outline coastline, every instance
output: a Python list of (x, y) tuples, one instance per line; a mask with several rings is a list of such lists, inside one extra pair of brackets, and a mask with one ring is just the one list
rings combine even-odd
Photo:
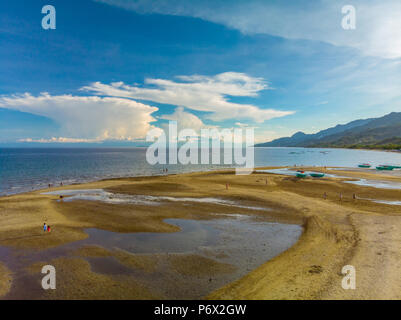
[[(180, 197), (212, 197), (228, 199), (247, 205), (268, 207), (270, 211), (259, 211), (236, 208), (238, 212), (274, 222), (302, 225), (305, 231), (292, 247), (235, 281), (224, 285), (207, 294), (205, 298), (230, 299), (308, 299), (401, 298), (396, 289), (400, 281), (396, 276), (400, 263), (400, 248), (396, 236), (401, 224), (401, 207), (379, 204), (364, 200), (353, 201), (351, 197), (353, 190), (365, 198), (378, 195), (390, 199), (400, 197), (400, 190), (378, 190), (373, 188), (345, 184), (338, 179), (330, 178), (319, 180), (310, 179), (300, 180), (276, 174), (257, 173), (247, 176), (236, 176), (231, 169), (157, 176), (113, 179), (55, 188), (46, 191), (73, 189), (104, 189), (117, 194)], [(179, 228), (163, 221), (170, 218), (210, 220), (219, 218), (210, 213), (217, 211), (223, 214), (233, 212), (229, 206), (222, 208), (212, 203), (190, 206), (185, 202), (158, 207), (120, 204), (116, 206), (90, 201), (57, 202), (58, 196), (41, 194), (44, 190), (0, 198), (1, 215), (0, 246), (17, 250), (46, 250), (50, 248), (61, 248), (67, 244), (87, 238), (86, 228), (94, 228), (116, 232), (177, 232)], [(103, 255), (110, 256), (128, 266), (150, 271), (151, 259), (163, 259), (152, 256), (129, 255), (100, 248), (89, 247), (73, 258), (62, 256), (51, 262), (63, 269), (75, 285), (43, 298), (58, 299), (78, 295), (78, 298), (163, 298), (160, 293), (152, 292), (137, 283), (126, 286), (110, 277), (92, 272), (85, 257)], [(175, 268), (185, 273), (199, 263), (203, 267), (213, 264), (212, 274), (217, 278), (223, 278), (225, 273), (230, 271), (231, 266), (218, 264), (214, 260), (180, 256), (173, 259)], [(341, 287), (341, 269), (344, 264), (356, 264), (359, 279), (365, 279), (356, 290), (345, 291)], [(95, 277), (99, 284), (92, 296), (79, 296), (79, 280)], [(45, 218), (54, 228), (53, 234), (41, 235), (40, 225)], [(13, 280), (13, 271), (3, 267), (0, 271), (0, 277)], [(386, 286), (382, 287), (373, 279), (379, 275)], [(327, 190), (330, 199), (324, 200), (321, 196), (322, 190)], [(345, 198), (340, 203), (336, 196), (341, 189)], [(120, 291), (103, 292), (113, 286), (120, 287)], [(10, 291), (10, 287), (2, 289), (3, 293)], [(24, 266), (36, 271), (34, 266)], [(381, 274), (384, 267), (387, 274)], [(383, 180), (389, 177), (379, 176)]]
[[(13, 169), (13, 161), (19, 162), (22, 155), (14, 155), (6, 162), (5, 167), (11, 167), (7, 174), (3, 173), (0, 188), (0, 197), (10, 195), (46, 189), (48, 185), (58, 186), (62, 181), (64, 185), (72, 185), (112, 179), (129, 178), (140, 176), (150, 176), (163, 175), (164, 166), (156, 167), (149, 166), (140, 171), (136, 166), (131, 164), (127, 167), (126, 160), (121, 161), (110, 155), (116, 151), (112, 148), (106, 148), (105, 153), (98, 156), (93, 151), (94, 149), (87, 149), (88, 153), (80, 153), (78, 159), (74, 155), (74, 149), (65, 148), (69, 152), (63, 152), (52, 160), (51, 168), (58, 168), (43, 171), (38, 169), (47, 165), (42, 161), (36, 161), (33, 155), (34, 162), (31, 170), (27, 170), (23, 175)], [(293, 164), (311, 166), (317, 164), (321, 166), (330, 166), (351, 167), (355, 166), (354, 158), (358, 156), (361, 161), (371, 162), (377, 165), (384, 163), (400, 163), (399, 153), (392, 153), (375, 150), (369, 154), (370, 150), (366, 150), (367, 154), (357, 156), (358, 150), (337, 148), (324, 150), (331, 151), (336, 155), (321, 155), (312, 149), (304, 148), (307, 152), (316, 152), (315, 155), (311, 154), (311, 159), (307, 160), (304, 156), (294, 156), (290, 153), (286, 154), (286, 150), (294, 150), (294, 148), (270, 148), (257, 148), (261, 151), (255, 150), (256, 167), (267, 166), (292, 166)], [(220, 170), (229, 170), (233, 167), (223, 165), (219, 166), (182, 166), (166, 166), (169, 170), (169, 174), (174, 174)], [(124, 148), (120, 156), (136, 161), (145, 161), (144, 156), (136, 152), (142, 148)], [(80, 161), (85, 161), (89, 171), (87, 172), (73, 169), (80, 165)], [(89, 166), (87, 162), (92, 160), (98, 163), (96, 167)], [(68, 161), (71, 165), (65, 166), (62, 161)], [(53, 149), (49, 154), (54, 157), (55, 153)], [(282, 160), (265, 161), (270, 158)], [(32, 157), (28, 153), (24, 156)], [(36, 150), (49, 150), (40, 148)], [(121, 148), (115, 149), (120, 152)], [(99, 158), (104, 160), (98, 162)], [(343, 161), (340, 159), (348, 159)]]
[(379, 148), (357, 148), (345, 147), (325, 146), (306, 146), (286, 147), (278, 147), (260, 146), (253, 146), (256, 148), (296, 148), (315, 149), (331, 149), (356, 150), (371, 151), (388, 152), (401, 153), (401, 150), (396, 149), (392, 150), (385, 149)]

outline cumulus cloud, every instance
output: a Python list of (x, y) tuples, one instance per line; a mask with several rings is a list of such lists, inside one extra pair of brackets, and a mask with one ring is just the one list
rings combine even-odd
[[(95, 94), (89, 96), (59, 95), (52, 95), (46, 92), (36, 96), (29, 93), (17, 95), (6, 95), (0, 96), (0, 107), (46, 117), (56, 122), (60, 128), (57, 137), (54, 133), (51, 138), (45, 137), (20, 139), (19, 142), (60, 143), (67, 143), (100, 142), (106, 140), (144, 140), (149, 129), (156, 129), (152, 123), (158, 120), (152, 115), (158, 108), (133, 100), (137, 99), (173, 105), (177, 106), (173, 113), (159, 116), (159, 120), (172, 120), (177, 121), (179, 130), (189, 128), (199, 132), (204, 128), (218, 128), (217, 124), (205, 125), (202, 119), (207, 118), (216, 121), (223, 121), (229, 119), (249, 119), (255, 122), (261, 122), (274, 118), (291, 114), (294, 112), (269, 109), (262, 109), (253, 105), (230, 102), (228, 96), (247, 97), (256, 97), (260, 91), (269, 89), (268, 85), (263, 79), (251, 77), (243, 73), (227, 72), (213, 76), (194, 75), (190, 76), (179, 76), (177, 81), (158, 79), (147, 79), (144, 86), (130, 86), (120, 82), (108, 84), (97, 82), (80, 89)], [(202, 111), (202, 118), (187, 110)], [(166, 129), (163, 122), (157, 130)]]
[(195, 110), (209, 113), (204, 117), (216, 121), (221, 121), (229, 119), (248, 119), (257, 122), (263, 122), (270, 119), (284, 116), (294, 113), (291, 111), (283, 111), (272, 109), (262, 109), (250, 104), (245, 104), (235, 103), (228, 100), (227, 96), (248, 97), (256, 97), (260, 91), (269, 89), (268, 85), (263, 79), (251, 77), (243, 73), (227, 72), (212, 76), (206, 76), (198, 75), (177, 77), (180, 82), (162, 79), (146, 79), (145, 84), (150, 85), (150, 88), (128, 85), (122, 82), (116, 82), (109, 84), (104, 84), (100, 82), (96, 82), (82, 88), (82, 90), (92, 92), (98, 95), (119, 97), (137, 99), (175, 105)]
[(198, 132), (201, 129), (205, 127), (205, 126), (202, 120), (195, 115), (191, 113), (184, 111), (184, 107), (179, 107), (175, 109), (174, 113), (160, 116), (160, 119), (168, 120), (173, 121), (177, 121), (178, 126), (178, 130), (189, 128), (194, 130)]
[[(226, 0), (201, 1), (173, 0), (158, 0), (154, 1), (134, 0), (94, 0), (141, 13), (153, 13), (183, 16), (190, 16), (225, 25), (238, 30), (246, 34), (268, 34), (289, 39), (302, 39), (322, 41), (338, 46), (345, 46), (359, 49), (363, 54), (391, 58), (401, 58), (401, 4), (399, 0), (355, 0), (346, 2), (327, 0), (273, 1), (259, 0), (252, 1), (246, 0), (230, 1), (229, 6)], [(356, 8), (357, 18), (357, 30), (346, 31), (341, 28), (342, 13), (340, 8), (351, 3)]]
[(246, 123), (236, 122), (235, 125), (242, 128), (249, 127), (249, 124)]
[(26, 93), (22, 95), (0, 96), (0, 107), (29, 113), (46, 117), (51, 119), (60, 125), (60, 132), (64, 137), (48, 139), (44, 139), (37, 142), (93, 142), (105, 140), (128, 140), (143, 139), (146, 135), (147, 131), (152, 128), (152, 122), (156, 120), (151, 114), (159, 109), (154, 107), (127, 99), (112, 97), (80, 96), (64, 95), (53, 96), (47, 93), (43, 93), (37, 96)]

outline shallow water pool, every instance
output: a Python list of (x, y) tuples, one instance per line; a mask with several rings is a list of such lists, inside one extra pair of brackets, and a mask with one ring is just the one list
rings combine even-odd
[[(119, 233), (96, 229), (86, 229), (89, 238), (50, 249), (38, 251), (24, 251), (0, 247), (0, 261), (4, 262), (13, 272), (15, 276), (12, 291), (4, 298), (9, 299), (25, 299), (40, 298), (44, 291), (39, 287), (42, 274), (32, 275), (27, 272), (27, 267), (38, 261), (44, 264), (50, 264), (52, 259), (60, 257), (73, 257), (77, 249), (88, 246), (94, 245), (103, 247), (112, 252), (121, 251), (130, 254), (148, 255), (156, 258), (155, 270), (151, 272), (129, 268), (123, 265), (113, 257), (82, 257), (90, 263), (93, 272), (115, 276), (122, 275), (131, 277), (151, 291), (156, 292), (167, 299), (198, 299), (228, 283), (240, 278), (249, 272), (291, 247), (298, 239), (302, 232), (302, 226), (268, 222), (251, 216), (233, 213), (233, 214), (216, 214), (216, 219), (205, 220), (168, 219), (164, 222), (180, 227), (181, 231), (170, 233)], [(207, 258), (219, 263), (228, 264), (233, 267), (231, 271), (223, 274), (183, 274), (177, 271), (169, 262), (172, 256), (180, 257), (190, 255)], [(62, 273), (57, 275), (62, 278)]]

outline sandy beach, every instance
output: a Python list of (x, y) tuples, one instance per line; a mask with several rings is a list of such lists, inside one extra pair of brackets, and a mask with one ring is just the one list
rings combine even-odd
[[(0, 198), (0, 298), (5, 299), (165, 299), (173, 298), (242, 299), (401, 299), (401, 206), (378, 203), (371, 200), (400, 201), (401, 189), (387, 189), (347, 183), (356, 179), (401, 183), (401, 177), (369, 170), (332, 170), (321, 168), (303, 168), (341, 176), (342, 178), (331, 177), (298, 179), (292, 176), (260, 172), (245, 176), (237, 175), (232, 170), (148, 177), (122, 178), (54, 188)], [(275, 223), (302, 227), (302, 234), (293, 246), (270, 259), (260, 256), (252, 263), (236, 258), (237, 265), (221, 258), (230, 254), (224, 250), (198, 253), (181, 253), (131, 252), (110, 246), (86, 242), (96, 235), (96, 229), (114, 235), (151, 233), (164, 235), (179, 233), (182, 228), (166, 219), (192, 220), (194, 226), (224, 219), (233, 213), (265, 223)], [(61, 200), (57, 193), (63, 190), (85, 190), (89, 189), (104, 190), (110, 201), (68, 200), (68, 195)], [(42, 265), (52, 264), (57, 269), (57, 290), (44, 291), (40, 286)], [(357, 286), (355, 290), (343, 290), (341, 268), (346, 265), (355, 266)], [(136, 203), (123, 201), (114, 204), (113, 194), (121, 195), (119, 199), (135, 199)], [(52, 227), (52, 233), (44, 233), (42, 228), (44, 221)], [(253, 267), (243, 274), (247, 264)], [(155, 279), (164, 279), (160, 287)], [(158, 200), (160, 204), (146, 203)]]

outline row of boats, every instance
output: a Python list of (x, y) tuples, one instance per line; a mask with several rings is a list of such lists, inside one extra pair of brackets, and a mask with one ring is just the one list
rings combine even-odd
[[(296, 175), (296, 177), (301, 178), (306, 178), (308, 175), (314, 178), (321, 178), (325, 176), (325, 174), (320, 172), (314, 172), (306, 173), (305, 171), (301, 170), (297, 170)], [(377, 168), (375, 169), (382, 171), (384, 170), (391, 171), (395, 169), (401, 169), (401, 166), (395, 165), (380, 165), (375, 167)], [(359, 168), (369, 168), (373, 167), (369, 164), (367, 163), (363, 164), (358, 165)]]
[[(387, 171), (391, 171), (395, 169), (401, 169), (401, 166), (391, 165), (380, 165), (376, 167), (376, 169), (382, 171), (386, 170)], [(360, 168), (369, 168), (373, 167), (371, 165), (366, 163), (367, 164), (361, 164), (357, 166)]]

